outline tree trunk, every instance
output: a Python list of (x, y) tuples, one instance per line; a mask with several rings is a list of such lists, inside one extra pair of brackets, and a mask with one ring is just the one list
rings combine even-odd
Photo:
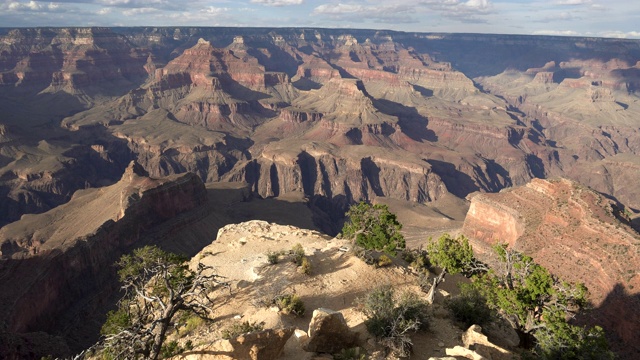
[(166, 337), (166, 333), (171, 322), (173, 316), (177, 310), (175, 306), (170, 306), (164, 311), (162, 319), (159, 322), (158, 327), (154, 336), (151, 352), (149, 356), (150, 360), (157, 360), (161, 351), (164, 341)]
[(435, 278), (431, 287), (427, 294), (427, 301), (432, 305), (435, 298), (435, 291), (438, 285), (438, 284), (442, 282), (446, 273), (446, 268), (443, 268), (442, 272)]
[(528, 350), (533, 348), (534, 347), (536, 343), (535, 338), (531, 333), (528, 333), (518, 329), (514, 329), (518, 335), (520, 340), (519, 345), (520, 348), (523, 348)]

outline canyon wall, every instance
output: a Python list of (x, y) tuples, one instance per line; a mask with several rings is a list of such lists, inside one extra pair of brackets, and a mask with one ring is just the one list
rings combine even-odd
[(511, 248), (531, 256), (534, 260), (565, 281), (582, 282), (587, 286), (594, 309), (588, 315), (592, 323), (600, 324), (611, 333), (611, 338), (622, 339), (625, 345), (625, 355), (640, 353), (636, 338), (640, 323), (637, 311), (640, 305), (640, 235), (631, 226), (620, 204), (606, 198), (600, 194), (575, 182), (564, 179), (548, 180), (535, 179), (526, 185), (504, 190), (496, 194), (478, 194), (472, 198), (469, 212), (464, 223), (463, 231), (472, 241), (474, 248), (482, 259), (491, 262), (496, 260), (490, 246), (497, 243), (507, 243)]
[[(203, 183), (192, 173), (156, 180), (139, 175), (141, 168), (137, 165), (131, 165), (118, 183), (105, 188), (81, 191), (67, 204), (42, 214), (26, 216), (21, 220), (0, 229), (1, 249), (0, 265), (2, 280), (2, 318), (6, 320), (7, 331), (15, 333), (27, 333), (39, 331), (68, 334), (71, 347), (76, 349), (93, 341), (96, 335), (92, 332), (83, 334), (82, 330), (97, 327), (92, 321), (100, 321), (91, 312), (110, 306), (117, 291), (114, 262), (133, 246), (137, 247), (159, 240), (149, 236), (149, 231), (187, 211), (194, 209), (206, 203), (207, 195)], [(29, 355), (7, 343), (1, 350), (4, 358), (19, 358)], [(86, 322), (81, 325), (73, 318), (78, 316), (86, 318)], [(74, 326), (80, 327), (76, 329), (68, 329)]]

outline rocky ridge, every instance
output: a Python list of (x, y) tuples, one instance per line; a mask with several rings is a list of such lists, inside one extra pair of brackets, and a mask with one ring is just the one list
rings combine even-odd
[(470, 237), (475, 250), (486, 260), (492, 261), (490, 246), (496, 243), (507, 243), (511, 248), (529, 255), (551, 272), (566, 281), (584, 282), (590, 292), (595, 311), (591, 315), (608, 330), (614, 332), (631, 348), (630, 353), (638, 351), (635, 335), (639, 323), (636, 311), (639, 307), (640, 275), (640, 236), (630, 225), (619, 203), (607, 199), (600, 194), (575, 182), (564, 179), (552, 180), (533, 179), (528, 185), (508, 189), (496, 194), (478, 194), (471, 199), (471, 204), (462, 232)]
[[(52, 333), (64, 333), (68, 327), (78, 326), (72, 340), (82, 343), (96, 335), (81, 334), (82, 326), (90, 326), (91, 318), (88, 314), (106, 305), (112, 295), (117, 292), (115, 270), (111, 266), (120, 256), (133, 246), (139, 246), (150, 241), (145, 229), (158, 227), (182, 213), (197, 208), (206, 202), (207, 196), (203, 183), (192, 173), (161, 179), (152, 179), (145, 176), (139, 164), (131, 164), (119, 182), (111, 186), (98, 189), (91, 189), (77, 192), (69, 203), (42, 214), (28, 215), (0, 230), (0, 263), (2, 286), (0, 301), (2, 305), (2, 315), (9, 333), (28, 333), (36, 331), (46, 331)], [(19, 358), (28, 354), (2, 347), (4, 358)], [(70, 319), (84, 313), (87, 318), (84, 325), (76, 324)], [(66, 320), (71, 324), (64, 326)]]
[[(634, 124), (638, 53), (636, 42), (620, 40), (616, 52), (610, 40), (413, 34), (356, 30), (183, 28), (84, 28), (54, 29), (11, 29), (2, 33), (1, 92), (7, 96), (0, 104), (7, 122), (28, 130), (24, 141), (50, 140), (48, 135), (30, 131), (43, 124), (56, 129), (61, 152), (78, 145), (101, 145), (103, 154), (122, 153), (117, 159), (109, 157), (115, 171), (121, 171), (133, 157), (154, 177), (190, 171), (197, 173), (203, 181), (245, 181), (262, 197), (300, 191), (299, 183), (315, 183), (304, 168), (293, 166), (275, 171), (256, 170), (258, 166), (271, 169), (273, 164), (264, 163), (272, 149), (300, 148), (296, 142), (370, 146), (403, 157), (405, 151), (423, 159), (422, 172), (441, 179), (448, 191), (462, 197), (473, 191), (495, 191), (508, 186), (523, 184), (532, 178), (561, 175), (587, 181), (585, 174), (597, 173), (593, 160), (613, 174), (610, 179), (589, 183), (601, 191), (612, 190), (625, 201), (633, 201), (635, 192), (617, 185), (628, 174), (608, 161), (612, 155), (633, 154)], [(56, 173), (34, 192), (29, 182), (3, 180), (4, 193), (18, 204), (5, 211), (12, 222), (23, 213), (44, 211), (63, 202), (82, 185), (71, 181), (72, 176), (96, 187), (95, 179), (81, 179), (80, 170)], [(466, 46), (476, 49), (478, 58), (492, 57), (482, 75), (496, 75), (496, 63), (514, 62), (534, 84), (544, 90), (501, 89), (491, 77), (472, 79), (468, 64), (478, 62), (457, 50)], [(438, 197), (405, 195), (416, 191), (407, 187), (391, 192), (368, 183), (368, 177), (353, 178), (347, 187), (364, 189), (356, 196), (338, 189), (341, 179), (326, 178), (332, 189), (329, 202), (388, 196), (422, 202)], [(605, 129), (580, 120), (589, 114), (578, 107), (583, 101), (590, 110), (617, 114)], [(555, 109), (543, 96), (562, 99), (562, 93), (580, 91), (570, 108)], [(536, 56), (500, 59), (505, 51), (532, 45)], [(4, 152), (2, 164), (14, 164), (27, 149)], [(590, 57), (601, 56), (601, 48), (612, 52), (607, 60), (597, 64)], [(566, 114), (572, 114), (581, 124), (565, 120)], [(34, 166), (32, 160), (23, 157), (24, 167)], [(550, 53), (554, 59), (536, 63)], [(366, 156), (349, 161), (367, 163)], [(289, 181), (298, 174), (305, 178), (301, 181)], [(41, 105), (33, 107), (18, 106), (31, 102)], [(38, 175), (27, 171), (27, 180)], [(434, 194), (432, 188), (418, 191)], [(581, 79), (574, 75), (581, 68)], [(78, 165), (86, 160), (74, 158)]]

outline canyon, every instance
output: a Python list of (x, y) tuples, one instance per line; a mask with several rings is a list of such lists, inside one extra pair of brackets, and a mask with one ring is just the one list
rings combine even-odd
[(43, 331), (60, 354), (86, 346), (101, 317), (93, 318), (85, 328), (71, 319), (107, 306), (117, 292), (114, 272), (105, 271), (121, 254), (148, 242), (193, 256), (211, 242), (222, 225), (258, 218), (338, 234), (348, 205), (360, 200), (388, 203), (406, 217), (413, 239), (444, 231), (467, 233), (479, 253), (488, 256), (490, 244), (500, 240), (528, 254), (566, 280), (586, 281), (598, 311), (594, 316), (623, 343), (633, 344), (640, 287), (637, 222), (640, 204), (640, 104), (640, 40), (479, 34), (437, 34), (348, 29), (214, 28), (163, 27), (111, 28), (0, 28), (0, 272), (2, 291), (3, 333), (20, 344)]

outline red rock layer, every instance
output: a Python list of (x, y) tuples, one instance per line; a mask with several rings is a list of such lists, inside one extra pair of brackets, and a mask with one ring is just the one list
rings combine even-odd
[(614, 215), (620, 213), (619, 205), (578, 183), (567, 180), (548, 180), (534, 179), (525, 186), (508, 189), (497, 194), (480, 194), (474, 197), (464, 224), (463, 232), (472, 239), (474, 247), (484, 259), (489, 259), (490, 245), (497, 243), (507, 243), (512, 248), (528, 255), (565, 281), (584, 282), (588, 288), (595, 308), (595, 322), (613, 331), (630, 346), (639, 351), (636, 335), (640, 329), (640, 314), (630, 309), (638, 309), (640, 296), (640, 235)]

